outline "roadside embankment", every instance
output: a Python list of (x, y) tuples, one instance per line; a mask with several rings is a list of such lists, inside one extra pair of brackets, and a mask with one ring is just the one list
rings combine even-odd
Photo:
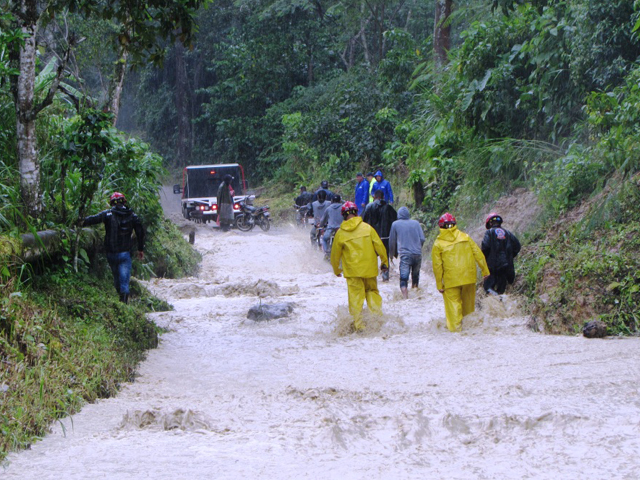
[(32, 442), (47, 432), (52, 421), (77, 411), (85, 403), (114, 395), (121, 383), (132, 379), (137, 365), (146, 350), (157, 346), (157, 328), (145, 318), (145, 312), (169, 309), (168, 305), (157, 300), (140, 287), (136, 288), (137, 296), (130, 305), (121, 304), (112, 292), (113, 286), (102, 276), (56, 272), (33, 278), (33, 285), (20, 285), (16, 279), (2, 285), (2, 302), (0, 306), (0, 426), (0, 460), (11, 450), (28, 447)]
[[(147, 350), (158, 345), (158, 328), (146, 318), (146, 313), (169, 310), (170, 306), (154, 297), (139, 283), (132, 280), (131, 302), (127, 305), (120, 303), (112, 285), (112, 278), (103, 255), (98, 252), (103, 234), (101, 227), (93, 232), (84, 232), (89, 240), (82, 244), (84, 253), (79, 260), (80, 272), (73, 271), (68, 238), (58, 232), (49, 232), (38, 238), (6, 239), (2, 244), (0, 267), (0, 415), (0, 461), (12, 450), (25, 448), (47, 432), (52, 422), (79, 410), (83, 404), (115, 395), (121, 383), (131, 381)], [(134, 274), (141, 278), (191, 275), (196, 272), (200, 257), (186, 242), (177, 228), (168, 219), (161, 219), (148, 226), (145, 262), (134, 261)], [(31, 265), (23, 260), (38, 261)]]
[(640, 175), (627, 179), (613, 178), (605, 189), (553, 222), (546, 222), (547, 226), (524, 247), (519, 264), (520, 275), (516, 287), (527, 299), (529, 309), (535, 321), (535, 328), (552, 333), (574, 333), (580, 330), (586, 321), (600, 319), (607, 324), (609, 334), (636, 335), (640, 334), (640, 209)]

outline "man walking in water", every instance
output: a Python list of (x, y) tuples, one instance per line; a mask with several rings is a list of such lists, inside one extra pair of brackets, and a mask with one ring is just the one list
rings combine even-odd
[(389, 239), (389, 258), (400, 256), (400, 289), (404, 298), (408, 299), (408, 281), (410, 273), (412, 280), (412, 288), (417, 288), (419, 283), (420, 271), (422, 256), (422, 246), (425, 240), (424, 233), (419, 223), (415, 220), (410, 219), (410, 213), (408, 207), (401, 207), (398, 212), (398, 220), (394, 221), (391, 227)]
[(505, 291), (507, 283), (512, 284), (515, 279), (514, 259), (518, 254), (521, 248), (520, 243), (516, 236), (509, 231), (501, 227), (503, 220), (499, 214), (492, 212), (487, 217), (485, 223), (487, 231), (484, 237), (481, 245), (481, 249), (485, 256), (491, 274), (484, 282), (484, 288), (487, 293), (502, 295)]
[[(384, 194), (382, 190), (376, 190), (374, 194), (375, 201), (367, 206), (362, 220), (374, 228), (378, 234), (388, 254), (389, 250), (389, 236), (392, 224), (397, 220), (397, 213), (394, 208), (383, 199)], [(389, 281), (389, 271), (383, 271), (383, 282)]]
[(455, 217), (449, 213), (445, 213), (439, 220), (440, 232), (433, 246), (431, 254), (434, 274), (438, 290), (443, 294), (448, 329), (452, 332), (460, 331), (463, 317), (475, 311), (476, 269), (476, 264), (479, 266), (485, 279), (489, 276), (489, 270), (481, 250), (467, 234), (457, 229)]
[(223, 177), (223, 181), (219, 186), (217, 193), (218, 221), (223, 232), (229, 231), (234, 219), (233, 206), (233, 190), (231, 184), (234, 178), (228, 174)]
[(141, 222), (137, 215), (127, 205), (125, 195), (119, 192), (114, 192), (110, 198), (111, 209), (103, 211), (95, 215), (87, 217), (83, 223), (83, 227), (103, 223), (105, 227), (105, 236), (104, 243), (107, 259), (113, 275), (115, 288), (119, 295), (121, 302), (128, 303), (130, 278), (132, 263), (131, 255), (132, 235), (135, 230), (138, 248), (137, 256), (141, 261), (144, 257), (144, 243), (145, 233)]
[[(342, 207), (342, 213), (344, 220), (340, 228), (336, 233), (331, 254), (331, 263), (335, 274), (339, 277), (343, 273), (347, 282), (348, 292), (349, 311), (354, 320), (353, 326), (356, 331), (363, 330), (362, 313), (363, 304), (366, 298), (368, 309), (375, 314), (381, 314), (382, 308), (382, 300), (377, 287), (378, 264), (377, 257), (381, 259), (381, 271), (388, 270), (388, 261), (386, 251), (376, 231), (359, 217), (357, 206), (352, 202), (346, 202)], [(339, 268), (342, 261), (342, 270)]]

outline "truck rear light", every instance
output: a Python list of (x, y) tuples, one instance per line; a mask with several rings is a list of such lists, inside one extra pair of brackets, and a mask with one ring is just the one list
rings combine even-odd
[(236, 204), (234, 204), (233, 208), (235, 211), (239, 211), (240, 210), (240, 206), (237, 202)]
[(217, 211), (217, 205), (212, 205), (211, 208), (212, 211)]

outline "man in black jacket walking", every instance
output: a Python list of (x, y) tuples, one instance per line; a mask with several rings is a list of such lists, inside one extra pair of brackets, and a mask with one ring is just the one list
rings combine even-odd
[(515, 279), (514, 259), (518, 254), (521, 248), (520, 243), (516, 236), (507, 230), (501, 227), (503, 220), (499, 214), (492, 212), (487, 217), (485, 223), (487, 231), (482, 242), (481, 249), (485, 256), (491, 274), (484, 281), (484, 288), (487, 293), (500, 294), (504, 293), (508, 282), (511, 285)]
[(110, 200), (111, 209), (103, 211), (95, 215), (87, 217), (84, 221), (83, 226), (95, 225), (101, 223), (105, 224), (105, 235), (104, 244), (108, 261), (114, 277), (114, 285), (123, 303), (128, 303), (130, 278), (132, 261), (131, 257), (132, 233), (136, 234), (138, 249), (137, 256), (141, 261), (144, 257), (144, 239), (145, 235), (140, 218), (127, 206), (125, 197), (121, 192), (116, 192), (111, 195)]
[[(384, 194), (382, 190), (376, 190), (374, 193), (374, 201), (366, 206), (363, 217), (363, 221), (370, 225), (376, 230), (386, 249), (387, 255), (389, 255), (389, 241), (390, 233), (393, 222), (397, 220), (397, 212), (389, 203), (384, 200)], [(389, 281), (389, 271), (383, 271), (383, 282)]]

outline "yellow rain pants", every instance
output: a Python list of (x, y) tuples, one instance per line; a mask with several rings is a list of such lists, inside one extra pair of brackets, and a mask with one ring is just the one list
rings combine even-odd
[(447, 322), (447, 328), (452, 332), (456, 332), (460, 331), (463, 317), (475, 311), (476, 284), (467, 284), (455, 287), (445, 289), (443, 295), (445, 307), (445, 311)]
[(382, 299), (378, 290), (376, 277), (365, 278), (357, 277), (347, 277), (349, 311), (354, 320), (354, 327), (356, 331), (363, 330), (364, 326), (362, 319), (362, 311), (364, 302), (366, 298), (368, 309), (375, 314), (381, 314), (382, 310)]

